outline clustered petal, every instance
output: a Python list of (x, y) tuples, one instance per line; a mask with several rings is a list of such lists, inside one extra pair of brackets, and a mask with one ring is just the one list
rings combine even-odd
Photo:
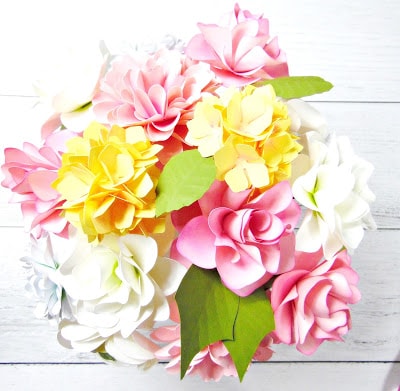
[(193, 105), (207, 92), (215, 89), (214, 75), (209, 69), (208, 65), (190, 60), (177, 51), (162, 49), (151, 55), (123, 56), (115, 60), (100, 85), (100, 90), (93, 100), (95, 114), (100, 122), (123, 126), (140, 125), (144, 127), (146, 136), (153, 142), (163, 142), (170, 147), (173, 140), (169, 140), (178, 126), (186, 123), (194, 109)]
[(290, 120), (286, 105), (277, 99), (274, 89), (269, 85), (257, 88), (250, 85), (242, 89), (232, 88), (223, 92), (220, 98), (214, 97), (206, 98), (196, 106), (193, 117), (188, 123), (188, 133), (185, 140), (190, 145), (196, 146), (203, 157), (214, 156), (217, 172), (217, 179), (226, 181), (232, 190), (238, 192), (252, 187), (259, 188), (270, 187), (279, 182), (287, 180), (291, 177), (291, 170), (292, 162), (298, 155), (302, 147), (297, 141), (298, 137), (290, 131)]
[(155, 165), (158, 161), (156, 154), (160, 151), (161, 147), (148, 141), (142, 127), (132, 127), (124, 129), (114, 125), (110, 130), (97, 123), (93, 123), (90, 127), (86, 129), (82, 136), (71, 139), (68, 143), (68, 150), (62, 155), (62, 165), (58, 172), (58, 176), (53, 185), (65, 201), (63, 205), (64, 214), (67, 220), (87, 234), (91, 240), (102, 235), (112, 232), (123, 234), (129, 232), (151, 233), (163, 230), (163, 219), (155, 219), (155, 204), (156, 194), (155, 190), (160, 171)]
[(241, 86), (253, 83), (261, 79), (269, 79), (288, 75), (288, 67), (284, 52), (279, 48), (277, 38), (271, 38), (269, 31), (269, 21), (261, 15), (255, 15), (246, 10), (242, 10), (236, 3), (231, 18), (232, 24), (222, 25), (198, 23), (200, 34), (194, 36), (187, 45), (185, 52), (190, 58), (210, 64), (212, 69), (225, 86)]

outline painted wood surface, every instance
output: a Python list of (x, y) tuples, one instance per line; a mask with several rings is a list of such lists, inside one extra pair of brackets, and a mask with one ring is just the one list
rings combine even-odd
[(139, 372), (134, 368), (119, 368), (102, 365), (73, 364), (69, 365), (15, 365), (7, 367), (0, 366), (0, 374), (3, 389), (10, 390), (27, 390), (31, 391), (54, 390), (60, 391), (81, 390), (93, 391), (97, 390), (140, 391), (156, 390), (171, 391), (210, 391), (223, 390), (236, 391), (251, 390), (274, 391), (278, 390), (291, 391), (327, 391), (350, 390), (358, 391), (371, 390), (397, 390), (398, 378), (400, 374), (400, 368), (390, 363), (369, 363), (365, 364), (353, 363), (303, 363), (299, 364), (287, 363), (254, 364), (250, 369), (248, 375), (240, 385), (236, 379), (224, 378), (218, 383), (202, 383), (199, 378), (188, 378), (181, 381), (167, 374), (162, 366), (152, 368), (151, 372)]
[[(7, 204), (10, 194), (0, 188), (0, 384), (4, 390), (129, 390), (223, 390), (332, 390), (393, 391), (400, 385), (400, 160), (400, 128), (397, 116), (400, 111), (400, 3), (395, 0), (333, 0), (325, 2), (314, 0), (296, 0), (280, 1), (244, 0), (239, 3), (245, 8), (261, 12), (270, 17), (272, 32), (278, 35), (281, 47), (287, 51), (292, 75), (317, 74), (333, 82), (336, 87), (330, 92), (313, 98), (313, 105), (325, 115), (332, 130), (350, 137), (355, 151), (376, 165), (371, 185), (377, 197), (372, 209), (379, 228), (374, 232), (368, 232), (353, 258), (353, 265), (360, 275), (361, 302), (353, 307), (353, 328), (343, 343), (326, 343), (311, 357), (302, 356), (291, 347), (278, 346), (272, 362), (253, 365), (241, 385), (236, 379), (225, 379), (219, 383), (202, 383), (197, 377), (181, 381), (165, 372), (163, 366), (159, 365), (144, 373), (131, 368), (117, 368), (103, 364), (90, 354), (78, 354), (58, 346), (55, 327), (33, 317), (34, 304), (27, 296), (24, 289), (26, 273), (19, 259), (23, 254), (26, 239), (18, 206)], [(209, 0), (194, 2), (175, 0), (164, 2), (138, 2), (121, 0), (92, 2), (70, 1), (4, 1), (0, 6), (0, 116), (1, 120), (0, 147), (21, 146), (24, 140), (38, 141), (38, 128), (45, 117), (34, 107), (36, 101), (31, 84), (63, 44), (80, 38), (89, 40), (104, 38), (111, 44), (123, 39), (139, 42), (158, 40), (166, 31), (185, 39), (196, 32), (195, 21), (206, 21), (228, 9), (234, 1), (217, 2)]]

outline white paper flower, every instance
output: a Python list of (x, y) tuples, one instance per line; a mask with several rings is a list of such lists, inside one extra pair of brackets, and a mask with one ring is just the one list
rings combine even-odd
[(326, 139), (328, 135), (328, 130), (326, 120), (322, 114), (314, 107), (308, 103), (300, 99), (291, 99), (286, 102), (288, 109), (288, 113), (291, 120), (291, 126), (290, 130), (301, 138), (299, 142), (303, 144), (303, 148), (307, 150), (307, 141), (303, 137), (306, 133), (313, 132), (319, 135), (321, 141)]
[(73, 247), (73, 237), (66, 239), (50, 233), (38, 239), (31, 235), (29, 245), (28, 254), (20, 259), (26, 264), (30, 272), (26, 288), (30, 295), (38, 301), (35, 311), (35, 316), (39, 318), (45, 318), (58, 321), (65, 311), (64, 316), (68, 316), (69, 312), (68, 303), (62, 297), (62, 288), (58, 276), (57, 269), (68, 257)]
[(135, 330), (127, 339), (118, 334), (114, 335), (108, 339), (105, 343), (104, 349), (113, 359), (112, 363), (118, 366), (123, 365), (135, 365), (140, 366), (145, 369), (158, 362), (154, 353), (161, 347), (139, 332)]
[(61, 123), (70, 130), (81, 131), (94, 119), (91, 109), (91, 101), (96, 91), (98, 81), (105, 69), (106, 58), (98, 47), (90, 45), (81, 45), (77, 44), (72, 47), (65, 48), (59, 53), (55, 53), (54, 64), (51, 64), (42, 77), (34, 83), (35, 92), (39, 95), (41, 102), (50, 106), (53, 112), (61, 115)]
[(292, 164), (292, 174), (290, 180), (292, 184), (300, 176), (305, 174), (309, 170), (311, 163), (309, 153), (309, 144), (316, 140), (323, 142), (325, 142), (329, 133), (326, 121), (323, 115), (310, 104), (300, 99), (291, 99), (286, 102), (288, 109), (288, 113), (291, 120), (290, 130), (299, 137), (298, 141), (303, 147), (302, 151), (295, 159)]
[[(60, 324), (60, 342), (65, 346), (86, 352), (94, 351), (103, 345), (108, 354), (114, 355), (119, 346), (127, 346), (121, 344), (118, 338), (128, 339), (131, 346), (136, 338), (134, 333), (140, 328), (153, 328), (154, 322), (169, 320), (169, 308), (167, 297), (175, 293), (186, 269), (175, 261), (157, 256), (157, 245), (154, 238), (131, 234), (123, 236), (109, 235), (96, 245), (83, 242), (70, 258), (59, 269), (61, 282), (70, 300), (75, 321), (65, 321)], [(121, 351), (120, 357), (129, 356), (130, 363), (136, 360), (132, 357), (134, 349), (130, 347), (128, 353)], [(108, 352), (108, 348), (113, 352)]]
[(322, 246), (325, 257), (330, 258), (344, 246), (350, 251), (354, 250), (362, 240), (364, 233), (364, 229), (375, 229), (376, 227), (371, 215), (370, 203), (374, 201), (375, 197), (368, 187), (367, 182), (373, 170), (373, 165), (355, 155), (347, 137), (337, 137), (333, 135), (330, 141), (326, 144), (314, 139), (310, 144), (310, 149), (309, 153), (311, 166), (307, 173), (296, 179), (293, 185), (293, 194), (297, 201), (307, 208), (305, 215), (296, 237), (296, 250), (308, 252), (315, 252)]

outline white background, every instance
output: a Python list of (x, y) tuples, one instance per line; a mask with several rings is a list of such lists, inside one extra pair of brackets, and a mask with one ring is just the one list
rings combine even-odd
[[(398, 116), (400, 109), (400, 3), (396, 0), (275, 0), (242, 0), (241, 7), (269, 16), (271, 33), (278, 35), (280, 45), (287, 52), (291, 75), (319, 75), (331, 81), (336, 86), (331, 92), (312, 98), (316, 107), (326, 116), (332, 130), (350, 136), (355, 150), (374, 164), (376, 168), (370, 184), (378, 197), (372, 208), (379, 227), (377, 232), (368, 232), (353, 259), (353, 265), (359, 273), (363, 300), (353, 308), (353, 328), (343, 343), (326, 343), (311, 357), (302, 356), (292, 347), (277, 349), (272, 362), (252, 365), (242, 385), (235, 379), (226, 379), (218, 383), (203, 384), (197, 377), (181, 380), (166, 374), (161, 364), (144, 373), (132, 368), (117, 368), (98, 363), (92, 355), (80, 355), (62, 348), (57, 344), (55, 329), (46, 322), (34, 319), (32, 303), (24, 293), (25, 275), (19, 258), (22, 254), (25, 242), (19, 210), (15, 205), (8, 205), (9, 192), (0, 188), (0, 384), (2, 390), (254, 390), (392, 391), (400, 384), (400, 202), (400, 130)], [(234, 1), (203, 0), (199, 1), (131, 1), (2, 0), (0, 10), (0, 147), (20, 147), (25, 139), (38, 139), (40, 123), (44, 120), (32, 108), (36, 101), (30, 84), (52, 63), (60, 48), (77, 40), (94, 41), (102, 37), (110, 42), (126, 41), (145, 42), (161, 39), (164, 34), (170, 33), (185, 39), (197, 32), (196, 21), (216, 21), (220, 15), (233, 7)]]

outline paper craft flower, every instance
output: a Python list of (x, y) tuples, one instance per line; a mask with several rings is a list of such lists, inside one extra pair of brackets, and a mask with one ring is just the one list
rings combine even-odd
[(226, 182), (232, 191), (237, 192), (246, 190), (254, 186), (257, 188), (265, 187), (270, 184), (269, 177), (269, 172), (264, 160), (251, 146), (246, 144), (242, 137), (231, 136), (226, 142), (223, 147), (216, 152), (214, 156), (215, 163), (217, 170), (217, 179), (221, 180)]
[[(185, 375), (197, 375), (201, 376), (203, 380), (208, 381), (213, 380), (218, 381), (224, 376), (230, 376), (237, 377), (237, 372), (234, 364), (226, 348), (222, 342), (218, 341), (202, 349), (193, 359)], [(160, 360), (168, 360), (169, 362), (166, 367), (167, 371), (173, 374), (179, 373), (180, 369), (181, 353), (179, 315), (177, 314), (173, 317), (179, 324), (172, 326), (163, 326), (152, 332), (151, 337), (155, 340), (166, 345), (155, 352), (155, 356)]]
[[(223, 283), (234, 292), (245, 297), (267, 282), (273, 275), (280, 274), (291, 269), (294, 264), (294, 235), (293, 230), (296, 225), (300, 215), (300, 208), (293, 199), (288, 183), (281, 182), (254, 199), (249, 199), (249, 191), (234, 193), (222, 182), (215, 182), (195, 207), (200, 207), (201, 214), (189, 220), (183, 227), (179, 234), (176, 244), (177, 251), (185, 258), (197, 266), (209, 269), (217, 268)], [(176, 220), (183, 221), (178, 210), (173, 216)], [(200, 242), (197, 237), (203, 238)]]
[(374, 197), (367, 183), (374, 167), (355, 153), (347, 137), (334, 135), (323, 115), (301, 98), (329, 91), (333, 85), (318, 76), (288, 76), (287, 58), (269, 32), (269, 20), (235, 5), (228, 24), (197, 24), (201, 32), (185, 43), (178, 38), (151, 45), (124, 44), (129, 49), (120, 51), (88, 49), (73, 63), (67, 62), (67, 77), (55, 76), (38, 91), (54, 112), (42, 125), (40, 146), (25, 142), (22, 148), (6, 147), (2, 185), (14, 193), (10, 201), (20, 203), (24, 225), (31, 238), (28, 252), (22, 259), (29, 270), (27, 289), (38, 302), (36, 313), (58, 325), (58, 341), (66, 348), (95, 353), (105, 362), (147, 368), (159, 361), (166, 362), (168, 372), (200, 376), (204, 381), (219, 380), (224, 376), (243, 378), (252, 361), (269, 361), (276, 343), (294, 345), (303, 354), (312, 354), (323, 341), (340, 341), (351, 328), (351, 305), (360, 300), (357, 272), (351, 268), (349, 254), (359, 246), (366, 229), (375, 229), (370, 207)]
[(40, 318), (45, 318), (58, 321), (62, 313), (67, 313), (66, 303), (62, 301), (62, 286), (57, 275), (57, 269), (68, 257), (71, 247), (71, 240), (55, 235), (49, 233), (39, 239), (31, 236), (31, 242), (27, 254), (20, 259), (26, 264), (26, 268), (29, 269), (29, 276), (26, 288), (37, 301), (37, 305), (35, 311), (35, 315)]
[(246, 10), (241, 10), (240, 6), (236, 3), (231, 19), (233, 24), (220, 26), (215, 24), (197, 23), (201, 33), (192, 37), (187, 46), (185, 52), (190, 58), (210, 64), (211, 68), (222, 81), (225, 86), (241, 86), (249, 84), (261, 79), (275, 78), (288, 75), (288, 68), (285, 55), (278, 46), (277, 38), (271, 38), (269, 31), (269, 21), (261, 15), (255, 15)]
[(223, 106), (221, 100), (215, 96), (205, 96), (195, 107), (192, 119), (187, 122), (188, 131), (185, 140), (189, 145), (198, 147), (198, 150), (203, 157), (213, 156), (223, 145), (224, 139), (223, 121), (222, 112)]
[(303, 146), (302, 153), (308, 154), (308, 139), (312, 133), (314, 140), (316, 137), (324, 142), (329, 133), (327, 123), (323, 115), (314, 108), (311, 104), (300, 99), (292, 99), (285, 102), (288, 110), (288, 116), (291, 120), (290, 127), (290, 131), (299, 137), (298, 142)]
[(67, 128), (74, 131), (81, 131), (88, 126), (90, 122), (94, 119), (91, 110), (91, 102), (97, 90), (98, 83), (107, 65), (107, 56), (101, 52), (100, 47), (89, 47), (86, 45), (75, 45), (61, 53), (57, 53), (54, 63), (49, 66), (42, 78), (41, 78), (34, 83), (34, 88), (43, 103), (51, 108), (55, 113), (44, 124), (42, 128), (42, 136), (45, 137), (57, 129), (62, 125)]
[[(254, 145), (257, 150), (261, 148), (266, 139), (277, 130), (289, 130), (290, 122), (287, 115), (287, 108), (284, 103), (277, 99), (274, 89), (269, 85), (256, 88), (250, 84), (242, 89), (232, 88), (223, 91), (220, 98), (212, 97), (207, 97), (202, 100), (196, 108), (193, 119), (188, 122), (189, 131), (186, 140), (189, 144), (198, 146), (201, 153), (200, 143), (202, 147), (206, 136), (220, 133), (222, 142), (226, 140), (230, 135), (242, 136), (246, 143)], [(215, 153), (202, 153), (204, 157), (211, 156)]]
[(293, 183), (293, 193), (296, 199), (308, 209), (298, 232), (296, 248), (300, 251), (313, 252), (318, 250), (321, 244), (326, 257), (330, 258), (344, 246), (350, 250), (356, 249), (361, 241), (364, 233), (364, 228), (374, 229), (375, 225), (370, 214), (370, 204), (375, 198), (367, 185), (367, 181), (372, 172), (372, 165), (354, 154), (347, 137), (332, 138), (328, 145), (317, 140), (312, 141), (310, 148), (310, 169)]
[[(137, 339), (144, 340), (138, 335), (140, 327), (151, 328), (154, 322), (167, 320), (169, 316), (169, 308), (167, 297), (175, 292), (186, 269), (169, 258), (157, 258), (157, 246), (154, 239), (140, 235), (128, 235), (122, 236), (108, 235), (97, 245), (88, 244), (83, 238), (72, 255), (59, 267), (59, 278), (69, 298), (73, 319), (64, 319), (60, 326), (60, 337), (64, 344), (80, 351), (92, 351), (104, 346), (105, 351), (113, 355), (116, 342), (127, 338), (127, 344), (134, 344)], [(139, 357), (131, 357), (129, 362), (135, 359), (140, 361), (141, 348), (133, 347), (129, 350), (137, 349)]]
[(57, 172), (61, 165), (61, 153), (65, 148), (63, 143), (74, 135), (72, 132), (64, 131), (54, 136), (49, 136), (42, 147), (37, 147), (31, 143), (25, 142), (22, 149), (12, 148), (6, 148), (4, 152), (5, 156), (5, 162), (2, 166), (2, 172), (5, 177), (2, 182), (2, 186), (9, 188), (14, 194), (10, 201), (14, 203), (19, 203), (24, 217), (25, 227), (36, 237), (40, 237), (46, 232), (52, 232), (63, 236), (67, 236), (67, 221), (60, 215), (60, 209), (63, 203), (63, 199), (59, 193), (51, 187), (52, 182), (57, 178)]
[[(220, 340), (205, 347), (200, 352), (196, 354), (190, 364), (186, 374), (191, 376), (198, 375), (205, 381), (218, 381), (224, 376), (239, 377), (235, 365), (226, 347)], [(181, 359), (180, 323), (178, 308), (171, 304), (171, 320), (178, 324), (170, 326), (161, 326), (151, 333), (151, 338), (164, 344), (162, 348), (155, 352), (155, 356), (160, 360), (169, 360), (168, 364), (166, 365), (166, 369), (169, 373), (174, 374), (179, 373), (180, 369)], [(272, 357), (273, 352), (270, 348), (272, 341), (272, 337), (268, 335), (263, 339), (254, 355), (254, 360), (259, 361), (267, 361)]]
[[(342, 340), (342, 336), (347, 333), (351, 326), (350, 311), (349, 304), (353, 304), (360, 300), (360, 293), (356, 286), (358, 279), (356, 272), (350, 267), (350, 258), (345, 250), (330, 258), (310, 266), (306, 254), (302, 253), (297, 254), (297, 268), (278, 277), (272, 287), (271, 302), (275, 317), (276, 326), (275, 333), (281, 342), (288, 344), (296, 344), (297, 349), (304, 354), (312, 354), (324, 340)], [(301, 263), (301, 258), (305, 259), (306, 263)]]
[(191, 106), (201, 98), (202, 94), (215, 85), (212, 74), (207, 65), (189, 60), (177, 51), (169, 51), (161, 49), (153, 55), (136, 57), (126, 56), (113, 62), (112, 66), (101, 83), (99, 92), (94, 98), (94, 111), (101, 122), (124, 126), (139, 124), (144, 126), (146, 134), (151, 141), (159, 142), (169, 139), (178, 123), (184, 123), (188, 112), (192, 110)]
[(92, 239), (104, 234), (112, 232), (122, 233), (135, 232), (156, 232), (163, 229), (163, 220), (155, 218), (155, 189), (159, 175), (159, 171), (155, 166), (158, 160), (155, 155), (162, 148), (150, 143), (146, 138), (142, 127), (133, 127), (124, 129), (115, 125), (110, 130), (94, 122), (90, 127), (86, 129), (82, 136), (71, 139), (68, 143), (68, 149), (62, 158), (62, 165), (58, 172), (58, 176), (53, 185), (65, 200), (63, 207), (66, 219), (75, 226), (80, 228)]
[(229, 89), (223, 93), (220, 99), (213, 97), (206, 98), (196, 106), (193, 119), (189, 121), (187, 125), (189, 130), (185, 140), (190, 145), (196, 146), (203, 157), (214, 156), (218, 179), (225, 180), (233, 191), (240, 191), (253, 187), (260, 188), (274, 185), (291, 177), (291, 164), (303, 147), (297, 142), (298, 137), (290, 131), (290, 121), (287, 108), (284, 103), (277, 99), (274, 89), (269, 85), (257, 88), (249, 85), (241, 89)]

